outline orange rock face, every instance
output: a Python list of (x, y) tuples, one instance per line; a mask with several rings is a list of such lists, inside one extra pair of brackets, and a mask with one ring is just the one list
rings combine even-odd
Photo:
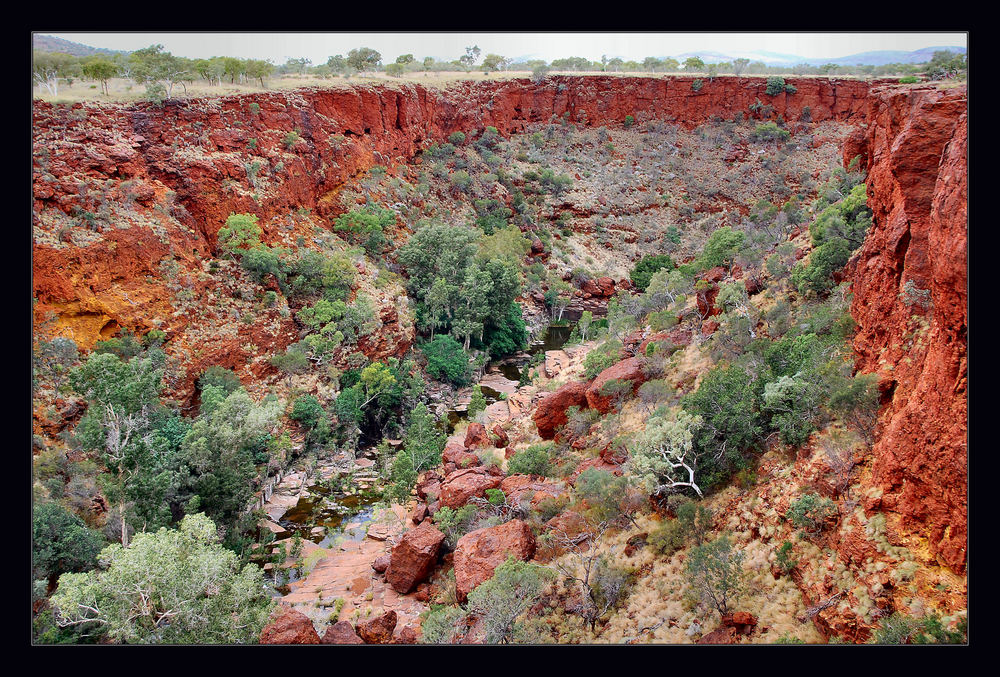
[(320, 644), (321, 640), (315, 630), (311, 620), (301, 612), (288, 609), (281, 614), (261, 631), (260, 644)]
[(428, 522), (424, 523), (406, 532), (392, 550), (389, 565), (385, 572), (386, 580), (398, 593), (405, 594), (428, 577), (436, 562), (439, 548), (446, 536)]
[(854, 291), (851, 312), (860, 327), (854, 341), (859, 372), (878, 373), (883, 404), (873, 458), (871, 483), (881, 491), (881, 498), (870, 500), (866, 508), (881, 510), (897, 520), (901, 530), (927, 540), (932, 556), (958, 573), (965, 569), (967, 529), (967, 190), (967, 89), (957, 89), (875, 90), (869, 105), (867, 133), (854, 138), (845, 150), (845, 161), (861, 153), (867, 173), (869, 204), (874, 213), (874, 226), (847, 271)]
[(576, 406), (583, 408), (587, 406), (587, 384), (583, 382), (571, 382), (564, 385), (540, 401), (533, 414), (533, 418), (542, 439), (551, 440), (555, 435), (556, 431), (567, 423), (566, 411), (569, 407)]
[(633, 393), (647, 379), (643, 369), (644, 359), (640, 357), (633, 357), (618, 363), (601, 372), (594, 380), (586, 390), (586, 397), (588, 405), (592, 408), (604, 414), (611, 410), (613, 397), (602, 393), (602, 387), (611, 380), (631, 381)]
[(535, 551), (535, 538), (529, 526), (520, 520), (513, 520), (498, 526), (473, 531), (460, 538), (457, 544), (454, 557), (457, 595), (460, 601), (464, 602), (468, 595), (475, 587), (492, 577), (494, 570), (511, 556), (524, 561), (531, 559)]

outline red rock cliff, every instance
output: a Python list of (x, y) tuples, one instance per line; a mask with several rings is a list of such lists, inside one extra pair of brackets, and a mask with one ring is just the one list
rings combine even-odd
[[(619, 124), (630, 114), (638, 121), (654, 118), (693, 127), (715, 116), (732, 119), (760, 99), (787, 120), (797, 120), (808, 106), (812, 120), (862, 121), (870, 84), (852, 80), (795, 79), (796, 94), (766, 95), (762, 78), (715, 78), (695, 93), (691, 78), (580, 77), (554, 77), (539, 85), (524, 79), (462, 84), (443, 91), (411, 84), (298, 90), (167, 102), (161, 109), (146, 103), (126, 105), (90, 103), (65, 107), (35, 101), (33, 115), (34, 167), (34, 290), (40, 315), (52, 311), (85, 348), (123, 326), (148, 330), (147, 318), (167, 311), (167, 293), (142, 279), (156, 280), (160, 262), (168, 254), (189, 270), (214, 252), (216, 233), (231, 212), (252, 212), (259, 216), (268, 242), (273, 242), (287, 214), (303, 207), (326, 219), (342, 210), (335, 193), (373, 165), (393, 165), (410, 160), (421, 148), (455, 130), (470, 131), (494, 125), (504, 134), (523, 130), (528, 124), (564, 117), (589, 124)], [(83, 247), (57, 234), (58, 224), (83, 215), (107, 212), (109, 204), (128, 204), (128, 214), (113, 213), (114, 228)], [(258, 160), (271, 183), (263, 189), (249, 184), (247, 165)], [(286, 135), (296, 130), (300, 141), (286, 148)]]
[(865, 116), (867, 124), (844, 149), (845, 162), (860, 152), (867, 174), (869, 205), (874, 213), (874, 226), (848, 269), (854, 292), (852, 314), (860, 326), (854, 342), (860, 372), (879, 374), (883, 405), (878, 436), (873, 451), (871, 484), (879, 490), (867, 507), (887, 512), (899, 532), (925, 542), (934, 559), (958, 572), (964, 571), (966, 561), (967, 487), (967, 167), (967, 91), (963, 87), (951, 90), (886, 88), (873, 90)]

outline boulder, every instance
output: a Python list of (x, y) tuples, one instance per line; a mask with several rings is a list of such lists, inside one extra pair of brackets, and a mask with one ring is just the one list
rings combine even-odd
[(737, 642), (734, 629), (727, 627), (720, 627), (715, 630), (701, 637), (696, 643), (699, 644), (733, 644)]
[(385, 573), (389, 566), (391, 561), (391, 553), (386, 553), (373, 560), (372, 567), (376, 573)]
[(365, 644), (364, 640), (359, 637), (354, 628), (348, 621), (339, 621), (328, 627), (321, 640), (321, 644)]
[(503, 492), (508, 502), (514, 505), (521, 505), (522, 499), (529, 501), (532, 508), (536, 509), (541, 501), (547, 498), (555, 498), (563, 494), (565, 490), (562, 484), (547, 482), (542, 477), (519, 474), (506, 477), (500, 484), (500, 488)]
[(441, 505), (455, 509), (465, 505), (472, 496), (483, 497), (487, 489), (496, 488), (501, 483), (501, 478), (490, 473), (489, 469), (480, 466), (466, 469), (459, 469), (447, 476), (441, 487), (440, 501)]
[(566, 410), (573, 406), (584, 408), (588, 406), (586, 394), (587, 384), (583, 382), (571, 382), (564, 385), (554, 392), (544, 397), (539, 403), (532, 417), (542, 439), (549, 440), (553, 439), (557, 430), (567, 424)]
[(510, 442), (509, 436), (507, 434), (499, 424), (495, 424), (491, 430), (492, 433), (495, 438), (494, 443), (494, 448), (504, 448), (508, 446)]
[(720, 328), (720, 323), (716, 321), (712, 320), (707, 320), (702, 323), (702, 327), (701, 332), (704, 337), (710, 336), (716, 332)]
[(624, 380), (631, 381), (633, 394), (648, 378), (643, 370), (644, 358), (640, 357), (634, 357), (622, 361), (602, 371), (586, 389), (585, 394), (588, 406), (604, 414), (608, 413), (612, 407), (612, 398), (602, 394), (601, 390), (606, 383), (612, 380)]
[(417, 503), (411, 513), (411, 521), (415, 524), (419, 524), (425, 520), (428, 516), (427, 504), (423, 503)]
[(466, 449), (488, 448), (493, 446), (492, 441), (485, 427), (479, 423), (472, 423), (467, 430), (464, 445)]
[(390, 562), (385, 574), (386, 580), (397, 593), (406, 594), (419, 583), (427, 579), (436, 562), (439, 550), (445, 536), (429, 522), (425, 522), (406, 532), (391, 552)]
[(301, 612), (286, 608), (281, 614), (261, 631), (260, 644), (320, 644), (320, 639), (314, 628), (311, 620)]
[(716, 266), (705, 273), (701, 278), (709, 282), (717, 283), (724, 279), (727, 275), (727, 272), (725, 268), (721, 266)]
[(535, 538), (527, 524), (520, 520), (513, 520), (501, 525), (472, 531), (459, 539), (455, 550), (454, 563), (458, 601), (465, 602), (468, 594), (478, 585), (492, 577), (494, 570), (510, 556), (523, 561), (531, 559), (535, 551)]
[(359, 621), (356, 630), (359, 637), (367, 644), (386, 644), (391, 643), (394, 631), (397, 621), (397, 615), (395, 610), (390, 610), (378, 616), (370, 619)]
[(480, 459), (475, 454), (470, 452), (458, 442), (453, 440), (448, 442), (442, 455), (442, 461), (444, 465), (451, 464), (458, 468), (466, 468), (476, 466), (481, 464)]

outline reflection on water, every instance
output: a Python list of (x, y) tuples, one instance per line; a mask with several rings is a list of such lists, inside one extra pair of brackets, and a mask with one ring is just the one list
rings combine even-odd
[[(380, 498), (376, 492), (361, 491), (357, 493), (332, 495), (327, 485), (317, 484), (309, 487), (309, 492), (299, 498), (298, 502), (284, 514), (278, 523), (293, 536), (297, 534), (305, 540), (311, 541), (324, 548), (329, 547), (341, 540), (359, 541), (365, 537), (367, 523), (372, 520), (373, 508)], [(311, 533), (315, 527), (324, 527), (325, 533)]]

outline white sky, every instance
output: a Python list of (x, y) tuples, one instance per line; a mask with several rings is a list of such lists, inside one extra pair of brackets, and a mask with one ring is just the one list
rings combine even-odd
[(168, 33), (164, 32), (96, 33), (35, 31), (96, 47), (132, 51), (157, 43), (173, 54), (190, 58), (218, 56), (269, 59), (276, 64), (284, 63), (287, 58), (309, 57), (316, 66), (335, 54), (346, 55), (351, 48), (366, 46), (378, 50), (387, 64), (401, 54), (412, 53), (419, 59), (429, 55), (449, 62), (464, 54), (466, 46), (478, 45), (482, 51), (481, 58), (490, 52), (514, 58), (528, 56), (548, 60), (573, 55), (599, 61), (602, 55), (640, 61), (647, 56), (673, 56), (692, 51), (714, 51), (738, 57), (753, 50), (792, 54), (813, 59), (842, 57), (861, 52), (881, 50), (911, 51), (932, 46), (967, 46), (967, 33), (568, 33), (489, 33), (467, 32), (435, 33)]

